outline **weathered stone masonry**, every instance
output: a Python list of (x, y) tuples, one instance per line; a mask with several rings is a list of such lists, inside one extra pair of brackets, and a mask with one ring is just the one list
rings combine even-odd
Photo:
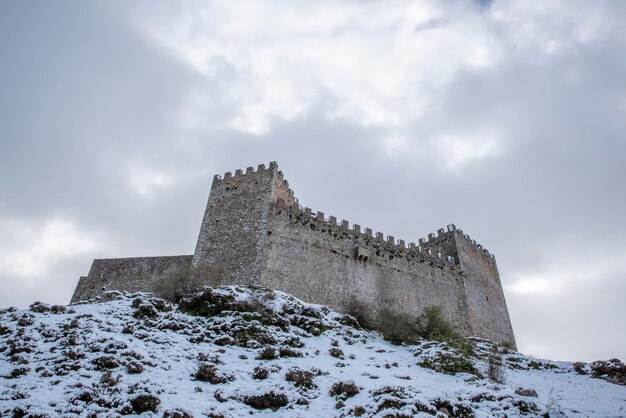
[(430, 304), (441, 305), (446, 315), (455, 322), (463, 333), (515, 344), (513, 333), (495, 259), (489, 252), (452, 224), (425, 239), (410, 244), (346, 221), (301, 207), (276, 163), (272, 162), (267, 169), (264, 165), (214, 177), (194, 255), (185, 256), (95, 260), (88, 277), (81, 277), (71, 303), (96, 296), (106, 290), (152, 291), (178, 271), (194, 266), (208, 266), (223, 273), (226, 283), (262, 285), (290, 293), (304, 300), (327, 305), (333, 309), (346, 311), (354, 303), (367, 307), (366, 315), (374, 322), (382, 309), (415, 316)]

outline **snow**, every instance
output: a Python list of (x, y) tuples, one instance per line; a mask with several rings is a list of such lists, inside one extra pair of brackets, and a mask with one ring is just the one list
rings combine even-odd
[[(391, 345), (375, 332), (357, 329), (350, 325), (351, 318), (318, 305), (307, 304), (289, 295), (264, 289), (229, 286), (212, 290), (211, 297), (225, 298), (225, 305), (213, 304), (210, 316), (193, 316), (148, 295), (107, 294), (102, 300), (68, 307), (67, 312), (53, 313), (44, 305), (40, 312), (10, 309), (0, 312), (0, 416), (113, 416), (138, 413), (137, 397), (142, 394), (155, 396), (158, 404), (142, 414), (146, 416), (192, 416), (237, 417), (249, 415), (260, 416), (336, 417), (361, 416), (496, 416), (541, 415), (547, 412), (551, 416), (624, 416), (626, 408), (626, 387), (573, 372), (572, 363), (533, 359), (504, 349), (505, 382), (501, 384), (470, 373), (447, 374), (418, 366), (423, 359), (456, 353), (444, 344), (424, 341), (417, 345)], [(275, 409), (255, 409), (245, 403), (250, 396), (271, 393), (287, 395), (287, 404)], [(295, 367), (313, 372), (313, 388), (298, 387), (285, 379), (285, 373)], [(491, 342), (475, 339), (476, 353), (471, 360), (477, 370), (485, 372), (487, 353), (494, 348)], [(359, 388), (359, 393), (345, 399), (329, 395), (330, 388), (339, 381), (353, 381)], [(213, 364), (225, 382), (215, 384), (195, 378), (199, 364)], [(283, 356), (266, 360), (258, 359), (259, 354), (267, 345), (283, 352)], [(253, 379), (253, 369), (262, 365), (271, 370), (266, 380)], [(538, 397), (521, 396), (515, 393), (517, 388), (534, 389)], [(141, 373), (128, 373), (128, 363), (143, 365)], [(334, 347), (344, 352), (338, 359), (328, 351)], [(98, 358), (102, 365), (108, 359), (110, 369), (93, 363)]]

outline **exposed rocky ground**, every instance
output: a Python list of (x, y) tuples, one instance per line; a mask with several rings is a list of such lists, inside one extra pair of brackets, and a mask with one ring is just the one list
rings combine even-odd
[(584, 363), (554, 362), (531, 358), (476, 338), (472, 354), (463, 354), (445, 344), (422, 340), (418, 345), (391, 345), (375, 332), (361, 329), (354, 319), (321, 306), (304, 303), (287, 294), (261, 289), (232, 286), (201, 292), (174, 305), (147, 295), (123, 295), (112, 291), (93, 303), (66, 307), (34, 303), (29, 310), (6, 309), (0, 312), (0, 416), (28, 417), (77, 416), (113, 416), (139, 414), (168, 417), (238, 417), (247, 415), (315, 417), (508, 416), (623, 416), (626, 412), (625, 365), (619, 361)]

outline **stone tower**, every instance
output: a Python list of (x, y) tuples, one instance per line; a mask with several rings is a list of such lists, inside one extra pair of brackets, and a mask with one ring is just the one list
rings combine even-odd
[(270, 206), (280, 199), (291, 204), (295, 201), (293, 194), (275, 162), (271, 162), (268, 169), (263, 165), (259, 165), (256, 171), (250, 166), (245, 173), (238, 169), (234, 175), (228, 171), (222, 178), (218, 175), (214, 177), (193, 258), (192, 265), (196, 267), (203, 265), (210, 266), (220, 271), (227, 276), (229, 283), (246, 284), (260, 283), (261, 262), (267, 236), (268, 217)]

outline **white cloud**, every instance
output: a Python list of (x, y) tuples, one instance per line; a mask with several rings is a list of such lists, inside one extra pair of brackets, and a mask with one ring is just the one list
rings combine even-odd
[[(349, 2), (296, 3), (268, 2), (251, 4), (247, 2), (200, 2), (189, 1), (181, 13), (172, 15), (170, 10), (143, 24), (153, 37), (205, 77), (214, 78), (228, 69), (230, 78), (221, 91), (238, 102), (229, 124), (235, 129), (263, 135), (270, 130), (273, 119), (293, 120), (325, 100), (327, 116), (331, 118), (344, 118), (364, 126), (404, 127), (425, 114), (433, 101), (459, 70), (466, 67), (479, 69), (494, 65), (500, 54), (497, 39), (490, 31), (484, 16), (468, 5), (451, 5), (433, 1), (369, 3)], [(202, 106), (202, 101), (192, 100), (188, 106)], [(199, 110), (186, 110), (183, 114), (199, 114)]]
[(614, 332), (621, 327), (625, 311), (623, 303), (624, 291), (623, 279), (626, 275), (622, 260), (623, 249), (605, 252), (582, 246), (578, 248), (568, 248), (554, 255), (543, 265), (538, 262), (529, 266), (527, 271), (512, 272), (506, 276), (505, 289), (519, 350), (545, 358), (588, 361), (623, 355), (626, 345), (620, 333)]
[(561, 280), (555, 280), (555, 277), (545, 273), (543, 274), (528, 276), (519, 279), (514, 283), (509, 286), (509, 290), (513, 293), (524, 295), (547, 295), (560, 293), (562, 282)]
[[(576, 54), (582, 45), (619, 35), (620, 28), (610, 11), (602, 7), (590, 7), (586, 2), (494, 2), (490, 8), (482, 8), (471, 2), (444, 2), (436, 0), (371, 2), (282, 2), (278, 1), (250, 2), (233, 1), (225, 2), (187, 0), (184, 7), (173, 10), (169, 5), (157, 12), (142, 9), (138, 24), (155, 40), (208, 80), (216, 81), (218, 88), (206, 93), (192, 92), (180, 113), (180, 125), (186, 129), (203, 131), (228, 128), (258, 135), (270, 133), (275, 120), (290, 121), (304, 116), (314, 108), (321, 109), (327, 118), (346, 120), (361, 126), (380, 128), (379, 144), (390, 158), (405, 155), (422, 156), (428, 143), (440, 143), (429, 151), (450, 158), (441, 168), (459, 170), (472, 161), (500, 155), (508, 135), (497, 138), (478, 139), (472, 135), (442, 133), (447, 127), (431, 113), (441, 111), (440, 102), (460, 72), (492, 71), (512, 57), (523, 55), (540, 64), (564, 54)], [(573, 83), (577, 78), (574, 71), (565, 76)]]
[(497, 156), (501, 152), (500, 143), (496, 137), (492, 135), (486, 134), (481, 136), (476, 136), (444, 135), (439, 139), (438, 145), (444, 161), (449, 169), (459, 169), (468, 163), (486, 158)]
[(40, 224), (36, 224), (24, 219), (0, 219), (0, 234), (3, 238), (0, 244), (0, 274), (16, 276), (28, 280), (46, 273), (56, 265), (72, 258), (83, 256), (98, 249), (102, 242), (101, 235), (89, 231), (85, 231), (69, 219), (51, 218)]
[(626, 269), (621, 260), (622, 251), (608, 252), (593, 251), (586, 248), (584, 254), (580, 253), (580, 249), (570, 248), (567, 252), (565, 247), (559, 252), (550, 250), (551, 257), (546, 264), (539, 264), (524, 271), (513, 272), (508, 279), (507, 290), (517, 297), (526, 298), (534, 298), (538, 297), (556, 299), (575, 288), (589, 286), (594, 283), (598, 284), (610, 279), (616, 275), (626, 275)]
[(142, 163), (133, 163), (129, 169), (129, 183), (132, 189), (142, 197), (151, 197), (158, 189), (166, 189), (172, 187), (175, 183), (175, 179), (173, 175), (168, 174), (163, 171), (157, 170)]

